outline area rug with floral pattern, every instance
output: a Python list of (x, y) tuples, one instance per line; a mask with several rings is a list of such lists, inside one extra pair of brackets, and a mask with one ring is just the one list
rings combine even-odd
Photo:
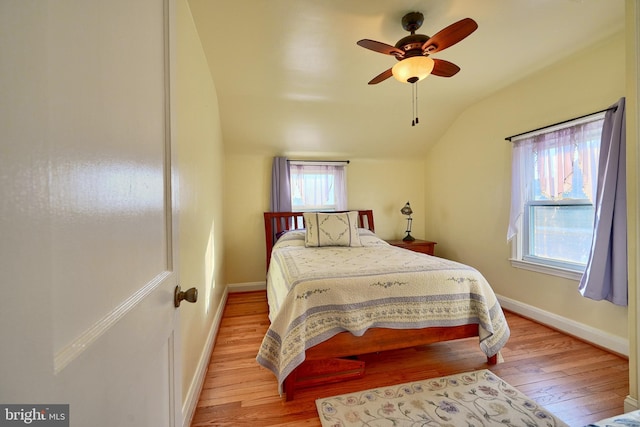
[(380, 427), (439, 426), (443, 427), (518, 426), (530, 427), (539, 426), (554, 427), (567, 425), (541, 406), (488, 370), (480, 370), (450, 376), (385, 387), (315, 400), (322, 427), (342, 427), (355, 426)]

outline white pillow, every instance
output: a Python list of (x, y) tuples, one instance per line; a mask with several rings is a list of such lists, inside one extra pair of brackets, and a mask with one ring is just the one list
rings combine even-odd
[(325, 213), (309, 212), (303, 214), (306, 229), (305, 242), (305, 247), (342, 246), (362, 246), (358, 231), (358, 212), (352, 211), (343, 213)]

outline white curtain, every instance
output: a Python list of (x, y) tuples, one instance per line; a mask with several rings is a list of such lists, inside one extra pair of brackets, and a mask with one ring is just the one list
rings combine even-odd
[(300, 163), (290, 162), (291, 178), (291, 192), (295, 206), (296, 200), (301, 206), (320, 208), (332, 206), (337, 210), (347, 210), (346, 179), (346, 170), (345, 166), (341, 164), (337, 165), (316, 163)]
[(606, 114), (602, 132), (596, 199), (595, 204), (596, 209), (593, 240), (590, 254), (586, 269), (579, 286), (579, 291), (583, 296), (596, 300), (607, 300), (617, 305), (626, 306), (628, 302), (627, 241), (626, 204), (626, 142), (625, 99), (621, 98), (616, 105), (612, 106)]
[(532, 156), (525, 155), (532, 151), (533, 139), (525, 139), (513, 143), (512, 154), (511, 201), (510, 212), (510, 217), (506, 240), (510, 241), (518, 232), (518, 225), (523, 215), (525, 202), (531, 193), (530, 184), (524, 176), (524, 171), (531, 169)]
[(594, 202), (597, 179), (597, 168), (602, 120), (591, 119), (563, 128), (523, 137), (513, 143), (512, 162), (512, 180), (510, 218), (507, 239), (511, 240), (518, 232), (518, 225), (527, 202), (537, 200), (588, 199)]

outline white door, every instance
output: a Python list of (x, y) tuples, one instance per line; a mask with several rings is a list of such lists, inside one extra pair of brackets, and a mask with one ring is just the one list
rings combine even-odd
[[(0, 299), (0, 406), (0, 426), (6, 417), (26, 417), (35, 405), (69, 404), (68, 425), (82, 427), (173, 426), (181, 423), (179, 310), (173, 307), (173, 294), (177, 281), (174, 256), (176, 211), (173, 205), (172, 178), (177, 173), (171, 161), (170, 71), (172, 62), (173, 5), (170, 0), (4, 0), (0, 2), (0, 271), (2, 283)], [(10, 412), (21, 406), (24, 412)]]

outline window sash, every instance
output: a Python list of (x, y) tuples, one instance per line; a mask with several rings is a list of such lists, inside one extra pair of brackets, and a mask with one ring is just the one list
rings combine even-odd
[[(533, 263), (544, 264), (569, 270), (583, 272), (588, 258), (593, 231), (594, 205), (587, 199), (580, 200), (542, 201), (533, 201), (527, 204), (523, 218), (523, 226), (522, 259)], [(570, 226), (564, 226), (563, 222), (569, 222)], [(540, 219), (545, 220), (541, 225)], [(553, 215), (548, 215), (549, 211)]]

